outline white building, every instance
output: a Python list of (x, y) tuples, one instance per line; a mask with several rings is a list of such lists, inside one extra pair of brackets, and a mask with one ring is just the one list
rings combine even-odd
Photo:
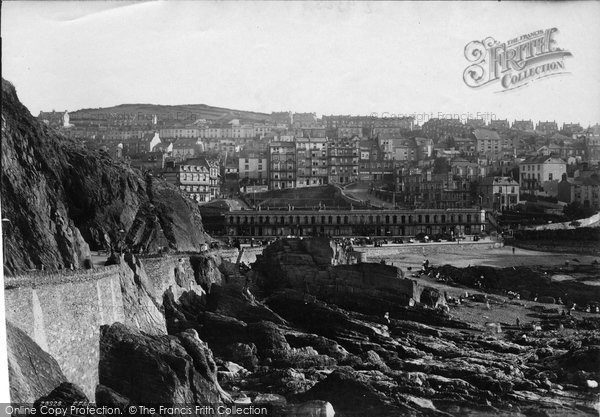
[(519, 183), (521, 188), (521, 192), (530, 193), (550, 188), (554, 189), (553, 185), (558, 183), (562, 179), (562, 175), (566, 173), (566, 162), (562, 159), (550, 156), (540, 156), (526, 159), (519, 164)]

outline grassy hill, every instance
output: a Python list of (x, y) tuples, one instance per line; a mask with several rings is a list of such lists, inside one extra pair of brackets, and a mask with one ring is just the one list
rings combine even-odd
[(117, 117), (122, 114), (158, 115), (160, 120), (178, 118), (185, 119), (192, 115), (196, 118), (212, 120), (239, 118), (244, 120), (253, 121), (259, 121), (270, 120), (270, 114), (217, 107), (201, 104), (168, 105), (142, 104), (123, 104), (111, 107), (82, 109), (70, 113), (71, 119), (76, 119), (83, 116), (87, 117), (92, 116), (104, 116), (109, 115), (113, 117)]

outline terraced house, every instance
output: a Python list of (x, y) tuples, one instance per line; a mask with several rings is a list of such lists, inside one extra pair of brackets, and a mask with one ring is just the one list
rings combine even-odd
[(208, 202), (217, 197), (219, 184), (219, 167), (217, 163), (202, 158), (200, 159), (189, 160), (184, 163), (172, 163), (167, 165), (163, 171), (163, 175), (166, 181), (176, 186), (190, 198), (200, 203)]
[(269, 188), (273, 190), (293, 188), (296, 186), (296, 144), (291, 141), (274, 141), (269, 144), (268, 152), (269, 180)]
[(324, 185), (328, 183), (328, 152), (327, 150), (328, 138), (297, 138), (295, 143), (296, 147), (296, 166), (297, 170), (296, 179), (296, 187), (300, 188), (304, 187)]
[(357, 135), (349, 139), (344, 138), (336, 139), (330, 139), (328, 142), (328, 183), (347, 184), (358, 180), (359, 154), (359, 147), (360, 139)]

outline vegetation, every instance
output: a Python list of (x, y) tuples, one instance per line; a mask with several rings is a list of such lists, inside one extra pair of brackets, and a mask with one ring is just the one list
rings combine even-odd
[(592, 216), (596, 212), (591, 208), (583, 207), (579, 202), (575, 201), (574, 202), (567, 204), (564, 209), (564, 215), (570, 220), (585, 218)]
[(433, 174), (446, 174), (451, 171), (451, 167), (447, 159), (443, 157), (439, 157), (434, 160), (433, 170)]

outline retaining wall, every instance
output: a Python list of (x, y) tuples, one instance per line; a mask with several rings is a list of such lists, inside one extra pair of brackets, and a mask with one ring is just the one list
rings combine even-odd
[(22, 330), (42, 348), (56, 359), (68, 380), (80, 386), (84, 391), (90, 400), (94, 400), (94, 394), (98, 379), (99, 341), (99, 330), (101, 325), (125, 321), (119, 274), (120, 265), (106, 268), (62, 274), (53, 274), (33, 273), (9, 278), (5, 292), (6, 319)]
[(590, 217), (576, 220), (578, 224), (577, 226), (571, 225), (572, 221), (565, 222), (561, 223), (555, 223), (535, 226), (527, 227), (526, 226), (525, 230), (558, 230), (573, 229), (585, 227), (600, 227), (600, 213), (596, 213), (596, 214)]
[(501, 248), (505, 245), (501, 242), (487, 241), (473, 242), (449, 243), (437, 244), (439, 243), (416, 244), (402, 244), (391, 246), (384, 246), (378, 247), (368, 246), (362, 247), (357, 245), (354, 249), (359, 252), (366, 254), (367, 260), (371, 257), (378, 258), (387, 256), (392, 257), (401, 253), (420, 254), (425, 251), (429, 257), (438, 254), (464, 252), (468, 252), (476, 248), (479, 250), (483, 247), (491, 250)]

